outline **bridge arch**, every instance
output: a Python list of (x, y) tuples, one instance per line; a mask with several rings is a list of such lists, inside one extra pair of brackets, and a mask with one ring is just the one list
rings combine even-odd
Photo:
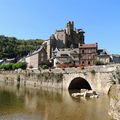
[(77, 77), (75, 78), (71, 81), (69, 85), (68, 90), (75, 90), (86, 89), (91, 90), (92, 89), (89, 83), (88, 82), (88, 81), (81, 77)]

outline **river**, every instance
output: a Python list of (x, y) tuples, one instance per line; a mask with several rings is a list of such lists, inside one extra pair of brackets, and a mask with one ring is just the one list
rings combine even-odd
[(98, 98), (90, 99), (87, 100), (78, 98), (79, 99), (72, 98), (68, 92), (63, 91), (55, 89), (39, 88), (28, 88), (10, 85), (0, 83), (0, 120), (110, 120), (109, 116), (108, 115), (109, 104), (109, 100), (108, 96), (105, 95)]

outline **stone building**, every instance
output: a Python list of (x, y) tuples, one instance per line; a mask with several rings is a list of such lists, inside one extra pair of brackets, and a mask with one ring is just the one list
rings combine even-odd
[(87, 65), (94, 65), (94, 63), (96, 59), (97, 54), (98, 44), (97, 43), (95, 44), (79, 44), (79, 49), (80, 59), (79, 57), (80, 61), (80, 64)]
[(52, 54), (55, 49), (56, 48), (60, 49), (61, 48), (78, 48), (78, 44), (84, 44), (84, 33), (85, 33), (82, 29), (78, 29), (74, 28), (74, 23), (73, 21), (69, 21), (67, 24), (65, 29), (60, 30), (56, 30), (55, 34), (52, 34), (49, 39), (47, 45), (47, 51), (48, 59), (52, 58), (53, 55)]
[(79, 65), (79, 49), (77, 48), (71, 49), (73, 48), (66, 48), (62, 49), (58, 49), (60, 50), (56, 49), (53, 51), (54, 55), (53, 53), (54, 63), (54, 67), (56, 67), (56, 64), (72, 64)]
[(42, 64), (47, 62), (47, 55), (46, 48), (45, 47), (47, 42), (45, 42), (47, 41), (43, 42), (40, 48), (40, 49), (37, 50), (32, 53), (31, 53), (27, 56), (26, 56), (25, 60), (27, 63), (27, 68), (31, 68), (38, 69), (41, 63)]
[(109, 64), (111, 61), (111, 57), (109, 53), (108, 53), (106, 49), (98, 49), (97, 52), (97, 56), (96, 61), (102, 62), (100, 63), (102, 64)]
[(118, 54), (112, 54), (111, 57), (113, 63), (120, 63), (120, 55)]
[[(28, 63), (28, 67), (33, 66), (33, 68), (38, 68), (41, 63), (47, 61), (47, 60), (52, 61), (52, 59), (55, 67), (57, 63), (63, 64), (67, 63), (74, 63), (74, 65), (79, 65), (84, 64), (85, 66), (90, 65), (94, 65), (96, 60), (98, 59), (101, 60), (101, 59), (105, 61), (106, 62), (108, 62), (109, 56), (103, 55), (97, 53), (98, 49), (98, 44), (85, 44), (84, 35), (85, 32), (81, 29), (77, 29), (74, 27), (74, 23), (73, 21), (69, 21), (64, 29), (58, 30), (53, 34), (52, 34), (48, 40), (44, 42), (39, 50), (34, 52), (25, 58)], [(45, 47), (46, 47), (46, 49), (42, 49)]]

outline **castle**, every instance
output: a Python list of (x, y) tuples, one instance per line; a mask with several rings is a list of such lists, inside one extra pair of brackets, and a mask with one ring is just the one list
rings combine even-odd
[[(65, 29), (60, 30), (56, 30), (56, 32), (50, 36), (50, 37), (47, 41), (43, 42), (39, 50), (36, 51), (26, 57), (26, 62), (28, 63), (28, 67), (32, 66), (34, 68), (38, 68), (40, 65), (49, 61), (54, 64), (53, 65), (54, 67), (58, 67), (59, 65), (66, 64), (82, 65), (88, 66), (89, 65), (94, 65), (95, 63), (95, 61), (100, 61), (105, 64), (111, 63), (110, 62), (110, 56), (104, 52), (104, 54), (102, 51), (98, 50), (98, 45), (97, 43), (91, 44), (85, 44), (85, 40), (84, 35), (85, 32), (81, 29), (77, 29), (74, 27), (74, 23), (73, 21), (69, 21), (66, 26)], [(98, 51), (100, 51), (99, 55), (98, 52)]]
[(48, 59), (52, 58), (52, 54), (55, 49), (58, 48), (56, 49), (67, 48), (78, 48), (79, 43), (80, 44), (84, 44), (84, 33), (85, 33), (82, 29), (78, 29), (74, 28), (74, 23), (73, 21), (69, 21), (67, 24), (65, 29), (60, 30), (56, 30), (55, 34), (52, 34), (49, 39), (47, 45), (47, 51)]

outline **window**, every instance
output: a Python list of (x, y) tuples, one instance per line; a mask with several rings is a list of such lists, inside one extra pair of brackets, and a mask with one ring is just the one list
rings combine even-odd
[(84, 50), (82, 50), (82, 54), (84, 54)]
[(41, 59), (40, 57), (41, 61), (44, 61), (44, 55), (45, 54), (41, 53)]
[(82, 64), (84, 64), (84, 61), (82, 61)]
[(89, 66), (91, 64), (89, 60), (88, 63)]

